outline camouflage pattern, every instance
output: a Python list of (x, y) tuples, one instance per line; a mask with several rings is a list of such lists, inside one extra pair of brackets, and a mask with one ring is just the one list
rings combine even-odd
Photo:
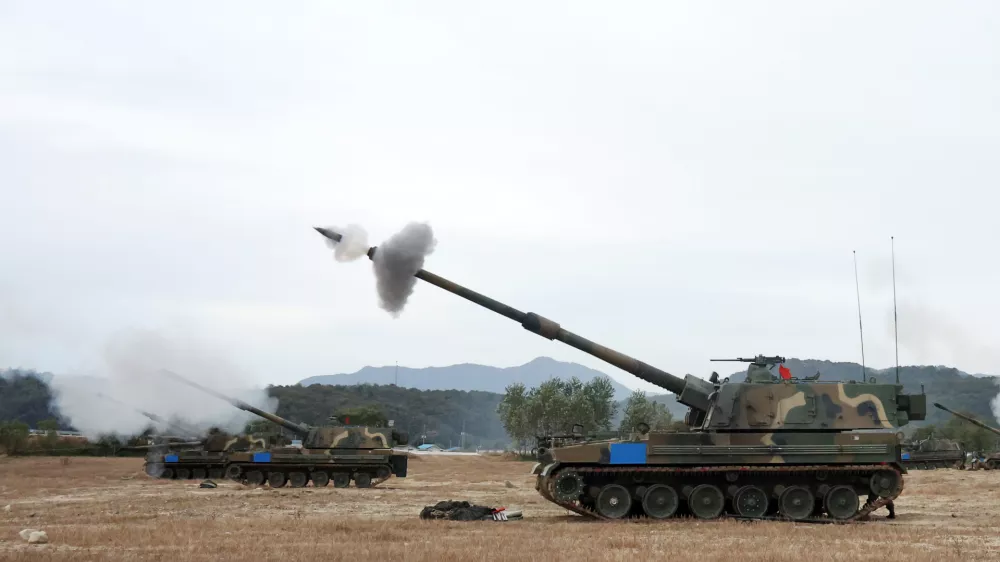
[(408, 457), (406, 453), (394, 450), (395, 446), (408, 444), (407, 434), (390, 427), (352, 426), (342, 424), (314, 427), (289, 421), (239, 400), (233, 399), (172, 373), (164, 373), (183, 383), (208, 393), (280, 426), (299, 438), (300, 443), (225, 452), (224, 473), (226, 477), (254, 486), (266, 483), (272, 487), (283, 487), (286, 483), (293, 487), (303, 487), (311, 481), (316, 487), (325, 486), (332, 480), (335, 487), (347, 487), (352, 480), (358, 488), (367, 488), (378, 484), (393, 476), (406, 477)]
[[(996, 452), (989, 455), (983, 455), (979, 452), (975, 452), (970, 460), (970, 470), (984, 469), (989, 470), (996, 469), (1000, 469), (1000, 452)], [(938, 403), (934, 403), (934, 406), (955, 416), (994, 433), (1000, 436), (1000, 429), (994, 428), (976, 419), (954, 411)]]
[[(725, 516), (759, 519), (778, 517), (786, 519), (847, 521), (861, 519), (882, 506), (888, 506), (901, 493), (906, 470), (901, 463), (901, 448), (895, 429), (926, 416), (926, 396), (904, 393), (902, 385), (870, 381), (820, 382), (818, 374), (809, 378), (775, 377), (770, 370), (785, 358), (760, 356), (742, 361), (750, 363), (744, 382), (720, 381), (716, 372), (707, 380), (689, 375), (681, 378), (568, 331), (555, 322), (534, 313), (526, 313), (420, 268), (413, 276), (521, 324), (523, 328), (545, 338), (572, 346), (676, 395), (679, 402), (687, 406), (686, 431), (657, 431), (629, 439), (583, 439), (539, 449), (539, 461), (531, 471), (536, 475), (536, 488), (544, 498), (580, 515), (608, 519), (636, 516), (665, 519), (688, 513), (707, 519)], [(330, 229), (315, 228), (322, 235), (338, 243), (342, 236)], [(373, 260), (378, 248), (370, 247), (367, 254)], [(862, 507), (859, 496), (868, 496)]]
[(153, 445), (151, 452), (146, 455), (145, 470), (148, 475), (156, 478), (173, 479), (220, 479), (224, 476), (228, 455), (237, 452), (265, 450), (270, 446), (283, 440), (277, 435), (233, 435), (217, 431), (210, 433), (203, 441), (179, 444)]
[(947, 439), (928, 438), (918, 441), (902, 442), (901, 460), (904, 467), (913, 470), (922, 470), (944, 468), (964, 469), (967, 453), (959, 442)]

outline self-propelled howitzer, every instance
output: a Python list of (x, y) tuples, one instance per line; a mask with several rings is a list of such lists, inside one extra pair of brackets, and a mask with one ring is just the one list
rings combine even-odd
[[(689, 430), (646, 432), (630, 440), (592, 441), (547, 449), (533, 469), (537, 490), (547, 499), (579, 514), (609, 519), (636, 515), (662, 519), (688, 512), (700, 518), (715, 518), (723, 515), (748, 518), (856, 520), (896, 498), (902, 490), (905, 469), (900, 463), (900, 445), (894, 429), (926, 416), (926, 396), (903, 393), (902, 385), (869, 381), (832, 382), (773, 375), (770, 370), (785, 359), (759, 356), (751, 360), (745, 379), (738, 381), (720, 380), (716, 372), (707, 380), (688, 375), (682, 378), (577, 335), (541, 315), (521, 311), (420, 268), (415, 277), (520, 323), (524, 329), (583, 351), (676, 395), (678, 401), (689, 407), (686, 419)], [(337, 243), (341, 235), (326, 228), (315, 229)], [(371, 247), (367, 256), (373, 260), (378, 248)], [(859, 494), (869, 498), (861, 507)]]
[(408, 441), (407, 434), (390, 427), (377, 427), (340, 425), (312, 426), (293, 422), (217, 392), (173, 373), (163, 372), (169, 377), (207, 393), (280, 426), (299, 438), (300, 443), (246, 452), (234, 452), (227, 455), (225, 471), (226, 477), (252, 485), (260, 485), (266, 482), (272, 487), (281, 487), (287, 483), (292, 487), (302, 487), (311, 481), (315, 487), (325, 486), (332, 480), (335, 487), (347, 487), (353, 479), (358, 488), (367, 488), (378, 484), (393, 476), (406, 477), (408, 454), (392, 449), (397, 445), (405, 445)]
[[(1000, 430), (967, 415), (952, 410), (938, 403), (934, 403), (934, 406), (968, 422), (987, 430), (995, 434), (1000, 435)], [(982, 452), (977, 452), (977, 460), (973, 467), (983, 467), (991, 470), (996, 469), (1000, 469), (1000, 452), (994, 452), (982, 458)]]

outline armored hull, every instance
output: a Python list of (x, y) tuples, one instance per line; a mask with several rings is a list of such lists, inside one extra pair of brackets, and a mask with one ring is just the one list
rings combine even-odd
[(964, 469), (966, 453), (957, 441), (943, 439), (928, 439), (917, 443), (903, 444), (901, 458), (903, 466), (912, 470), (923, 470), (944, 468)]
[(345, 447), (316, 449), (293, 447), (282, 447), (265, 451), (230, 454), (226, 466), (226, 476), (249, 485), (267, 484), (272, 487), (303, 487), (310, 482), (317, 487), (327, 486), (331, 481), (335, 487), (349, 487), (352, 481), (357, 488), (368, 488), (384, 482), (392, 476), (406, 477), (408, 455), (386, 447), (370, 448), (357, 448)]
[(266, 450), (268, 446), (274, 443), (275, 437), (250, 435), (236, 436), (224, 434), (213, 434), (193, 448), (169, 448), (157, 445), (146, 456), (144, 468), (147, 475), (157, 478), (182, 480), (189, 479), (202, 480), (206, 478), (219, 479), (224, 477), (229, 455), (234, 453)]
[(341, 424), (335, 419), (331, 425), (313, 427), (293, 422), (207, 388), (174, 373), (164, 372), (170, 377), (228, 402), (240, 409), (254, 414), (283, 428), (300, 438), (302, 445), (286, 446), (255, 447), (227, 451), (224, 462), (224, 476), (254, 486), (266, 484), (275, 488), (285, 486), (302, 487), (312, 482), (313, 486), (326, 486), (332, 481), (336, 487), (348, 487), (352, 481), (360, 488), (376, 486), (393, 476), (406, 477), (408, 455), (393, 449), (394, 445), (405, 445), (408, 441), (408, 435), (391, 427), (354, 426)]
[[(574, 347), (676, 395), (678, 401), (689, 408), (685, 421), (689, 430), (678, 432), (641, 430), (631, 439), (550, 439), (551, 448), (538, 447), (539, 462), (533, 467), (537, 491), (548, 500), (581, 515), (603, 519), (618, 519), (635, 515), (664, 520), (687, 513), (706, 520), (725, 516), (758, 519), (776, 517), (794, 520), (850, 521), (860, 519), (895, 499), (902, 491), (904, 473), (896, 428), (926, 416), (926, 396), (904, 393), (902, 385), (870, 381), (818, 382), (819, 375), (797, 380), (783, 365), (784, 357), (760, 357), (736, 360), (750, 363), (745, 381), (720, 380), (716, 372), (707, 379), (691, 376), (679, 377), (566, 330), (556, 322), (534, 313), (521, 311), (421, 268), (413, 276), (516, 322), (532, 333)], [(325, 228), (316, 228), (324, 237), (339, 243), (342, 235)], [(366, 254), (374, 261), (378, 249), (372, 246)], [(770, 373), (778, 365), (780, 377)]]

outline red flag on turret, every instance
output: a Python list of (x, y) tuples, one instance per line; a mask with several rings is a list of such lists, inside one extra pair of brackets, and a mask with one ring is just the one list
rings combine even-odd
[(782, 364), (783, 365), (779, 365), (779, 373), (782, 379), (786, 379), (786, 380), (791, 378), (791, 373), (789, 369)]

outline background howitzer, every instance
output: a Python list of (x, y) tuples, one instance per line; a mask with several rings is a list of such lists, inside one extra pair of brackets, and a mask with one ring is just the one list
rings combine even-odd
[(300, 438), (302, 445), (258, 448), (250, 451), (231, 452), (226, 456), (225, 476), (252, 485), (268, 484), (272, 487), (281, 487), (287, 483), (293, 487), (302, 487), (312, 480), (313, 486), (325, 486), (332, 480), (335, 487), (346, 487), (354, 480), (356, 487), (365, 488), (379, 484), (392, 476), (406, 477), (408, 454), (395, 451), (394, 446), (408, 444), (408, 435), (391, 427), (354, 426), (342, 425), (314, 426), (296, 423), (210, 389), (171, 372), (163, 371), (164, 375), (230, 403), (235, 407), (254, 414), (279, 426)]
[[(818, 377), (799, 379), (772, 376), (767, 364), (784, 362), (782, 357), (759, 356), (750, 361), (744, 381), (720, 381), (716, 373), (708, 381), (689, 374), (679, 377), (578, 335), (539, 314), (519, 310), (420, 268), (413, 276), (521, 324), (523, 328), (545, 338), (565, 343), (676, 395), (677, 401), (689, 407), (685, 421), (690, 430), (681, 432), (651, 431), (635, 438), (576, 443), (545, 450), (532, 472), (537, 476), (536, 489), (548, 500), (582, 515), (608, 519), (637, 516), (665, 519), (688, 511), (701, 519), (728, 516), (756, 519), (775, 517), (804, 520), (825, 516), (826, 520), (845, 521), (860, 519), (896, 498), (902, 491), (904, 468), (900, 463), (900, 445), (894, 429), (926, 416), (926, 396), (904, 393), (902, 384), (818, 381)], [(316, 226), (317, 232), (338, 243), (341, 234)], [(370, 247), (366, 255), (374, 261), (378, 247)], [(862, 508), (860, 495), (869, 496)]]
[[(976, 457), (972, 459), (972, 468), (984, 468), (989, 470), (996, 469), (1000, 469), (1000, 452), (994, 452), (988, 455), (983, 456), (980, 452), (975, 452)], [(995, 434), (1000, 436), (1000, 429), (995, 428), (970, 416), (954, 411), (940, 404), (935, 402), (934, 406), (953, 415), (954, 416)]]

